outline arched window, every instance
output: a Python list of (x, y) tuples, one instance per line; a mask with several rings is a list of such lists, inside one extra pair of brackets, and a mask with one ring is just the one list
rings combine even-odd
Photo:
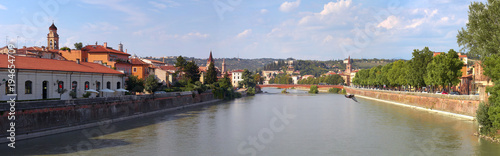
[(25, 94), (32, 94), (32, 81), (26, 81), (25, 84)]
[(72, 83), (72, 91), (76, 92), (77, 88), (77, 83), (78, 82), (74, 81)]
[(106, 85), (107, 90), (108, 89), (111, 89), (111, 82), (108, 81)]
[(59, 81), (58, 86), (58, 93), (62, 93), (62, 92), (64, 89), (64, 82), (63, 81)]
[[(5, 86), (5, 92), (6, 96), (8, 94), (14, 94), (14, 91), (10, 89), (12, 88), (9, 87), (10, 82), (9, 84), (8, 81), (6, 81)], [(14, 89), (13, 87), (12, 89)]]
[(85, 85), (85, 90), (89, 90), (90, 88), (90, 86), (89, 88), (90, 84), (87, 80), (84, 85)]
[(97, 81), (96, 84), (96, 90), (99, 91), (100, 89), (101, 83)]
[(119, 82), (117, 82), (117, 87), (115, 88), (120, 89), (121, 89), (121, 83)]

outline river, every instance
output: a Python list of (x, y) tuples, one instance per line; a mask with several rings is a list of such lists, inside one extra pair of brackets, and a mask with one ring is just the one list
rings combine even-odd
[(463, 119), (395, 105), (358, 98), (358, 103), (341, 95), (331, 94), (308, 94), (304, 91), (290, 90), (291, 94), (280, 94), (281, 90), (265, 88), (266, 93), (254, 96), (202, 106), (110, 124), (103, 124), (102, 126), (27, 140), (18, 141), (14, 150), (9, 148), (4, 143), (0, 149), (0, 155), (140, 155), (176, 155), (180, 156), (203, 155), (225, 156), (240, 155), (295, 155), (299, 156), (310, 155), (496, 155), (500, 154), (500, 144), (492, 143), (474, 136), (477, 129), (477, 123)]

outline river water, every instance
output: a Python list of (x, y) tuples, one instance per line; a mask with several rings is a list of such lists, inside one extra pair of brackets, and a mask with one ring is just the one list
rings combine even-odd
[(400, 106), (358, 98), (358, 102), (333, 94), (308, 95), (305, 91), (289, 90), (291, 94), (280, 94), (281, 89), (266, 89), (264, 94), (192, 108), (111, 124), (107, 124), (97, 127), (17, 142), (15, 151), (4, 144), (0, 148), (0, 155), (139, 155), (177, 155), (181, 156), (204, 155), (222, 156), (251, 155), (295, 155), (300, 156), (311, 155), (500, 155), (500, 144), (491, 143), (472, 135), (477, 129), (477, 123), (458, 118)]

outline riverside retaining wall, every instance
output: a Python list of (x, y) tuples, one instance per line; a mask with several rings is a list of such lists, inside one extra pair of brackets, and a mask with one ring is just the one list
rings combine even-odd
[(479, 98), (473, 97), (472, 98), (466, 97), (462, 98), (459, 96), (449, 96), (445, 95), (432, 97), (433, 96), (415, 95), (411, 95), (411, 93), (407, 93), (391, 91), (382, 91), (345, 87), (347, 93), (351, 94), (360, 95), (373, 98), (401, 103), (430, 109), (437, 110), (459, 114), (475, 117), (476, 115), (476, 111), (480, 102)]
[[(44, 131), (52, 131), (60, 129), (68, 129), (68, 127), (74, 127), (66, 131), (79, 129), (89, 127), (81, 125), (96, 125), (94, 123), (105, 121), (121, 121), (116, 119), (122, 119), (158, 111), (175, 108), (180, 108), (202, 102), (214, 101), (214, 97), (212, 93), (205, 93), (199, 94), (196, 92), (179, 92), (175, 93), (150, 95), (131, 95), (119, 97), (84, 99), (44, 101), (20, 102), (15, 104), (15, 128), (16, 136), (23, 135), (29, 135), (32, 133), (41, 133), (41, 135), (35, 135), (32, 137), (43, 136)], [(10, 107), (8, 103), (0, 103), (0, 138), (4, 138), (9, 135), (6, 130), (10, 129), (8, 115)], [(1, 139), (0, 143), (9, 140), (5, 139)], [(65, 132), (63, 130), (58, 132)]]

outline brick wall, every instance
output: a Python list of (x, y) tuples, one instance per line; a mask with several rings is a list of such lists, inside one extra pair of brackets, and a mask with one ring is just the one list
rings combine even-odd
[[(195, 103), (215, 100), (211, 92), (207, 93), (197, 94), (197, 92), (179, 92), (157, 95), (143, 95), (139, 96), (133, 95), (120, 97), (84, 99), (68, 100), (40, 101), (16, 103), (16, 135), (38, 132), (98, 122), (104, 120), (115, 119), (123, 117), (127, 117), (132, 115), (150, 112), (172, 108), (180, 107)], [(0, 103), (0, 136), (1, 137), (7, 136), (7, 130), (10, 122), (7, 118), (10, 107), (7, 103)]]
[(431, 109), (444, 111), (459, 114), (471, 116), (476, 117), (476, 111), (480, 102), (477, 98), (464, 99), (460, 99), (446, 98), (446, 95), (437, 97), (429, 97), (417, 95), (400, 94), (393, 92), (388, 92), (372, 90), (358, 89), (353, 88), (345, 87), (346, 91), (351, 94), (360, 95), (379, 99), (384, 100), (407, 104)]

